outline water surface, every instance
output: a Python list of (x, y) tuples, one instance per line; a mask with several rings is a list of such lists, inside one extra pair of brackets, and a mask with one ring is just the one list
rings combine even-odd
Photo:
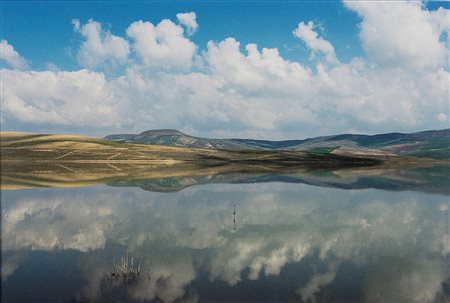
[[(361, 186), (356, 189), (335, 188), (327, 184), (286, 183), (287, 179), (272, 179), (265, 183), (225, 184), (209, 184), (182, 188), (177, 191), (156, 192), (138, 182), (65, 189), (55, 188), (3, 190), (1, 204), (2, 274), (2, 302), (71, 302), (75, 301), (136, 302), (441, 302), (447, 302), (450, 294), (449, 257), (449, 197), (445, 190), (416, 190), (412, 187), (387, 186)], [(108, 274), (126, 252), (141, 268), (139, 277), (128, 281), (109, 279)], [(168, 180), (156, 182), (159, 186)]]

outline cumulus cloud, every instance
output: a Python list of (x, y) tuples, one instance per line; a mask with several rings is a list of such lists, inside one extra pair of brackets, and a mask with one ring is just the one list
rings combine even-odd
[(240, 43), (233, 38), (228, 38), (218, 43), (212, 41), (208, 42), (207, 49), (204, 56), (213, 74), (223, 77), (230, 88), (237, 89), (243, 94), (256, 94), (260, 96), (266, 96), (268, 92), (279, 95), (285, 92), (285, 95), (294, 94), (296, 95), (307, 90), (312, 74), (310, 70), (298, 63), (286, 60), (280, 56), (278, 49), (274, 48), (264, 48), (260, 52), (256, 44), (249, 44), (245, 46), (247, 54), (243, 54), (240, 50)]
[(58, 125), (80, 125), (102, 127), (115, 127), (124, 121), (120, 117), (120, 107), (119, 98), (112, 91), (107, 82), (103, 73), (84, 70), (73, 72), (53, 72), (49, 71), (39, 72), (30, 71), (20, 72), (3, 69), (2, 73), (3, 91), (1, 98), (3, 111), (21, 121), (34, 124), (50, 123)]
[(386, 2), (370, 1), (344, 1), (347, 6), (358, 13), (362, 18), (360, 37), (363, 47), (372, 60), (383, 67), (398, 67), (412, 69), (438, 69), (448, 64), (449, 52), (444, 43), (440, 38), (442, 33), (447, 32), (450, 15), (449, 10), (441, 8), (434, 12), (430, 12), (423, 8), (422, 3), (415, 1)]
[[(127, 35), (134, 40), (133, 48), (144, 64), (148, 66), (168, 69), (185, 70), (191, 67), (193, 58), (196, 52), (196, 45), (184, 36), (184, 31), (182, 25), (177, 25), (168, 19), (165, 19), (155, 26), (149, 21), (145, 22), (141, 20), (133, 23), (127, 28)], [(186, 17), (181, 17), (183, 22), (187, 22)]]
[(89, 19), (85, 25), (81, 25), (79, 19), (73, 19), (72, 22), (75, 31), (80, 33), (85, 39), (81, 45), (78, 54), (78, 59), (81, 65), (87, 68), (94, 69), (101, 66), (106, 63), (109, 64), (122, 64), (126, 62), (130, 49), (128, 43), (124, 38), (114, 35), (108, 30), (104, 30), (99, 22), (94, 21), (93, 19)]
[[(408, 132), (448, 127), (449, 74), (445, 58), (448, 54), (446, 31), (448, 23), (448, 9), (428, 11), (423, 7), (409, 2), (354, 2), (345, 3), (362, 17), (360, 38), (368, 57), (356, 57), (345, 63), (337, 60), (333, 44), (323, 38), (315, 23), (301, 21), (293, 31), (294, 35), (303, 40), (316, 57), (325, 57), (312, 67), (296, 61), (284, 58), (277, 48), (268, 48), (251, 43), (244, 45), (232, 37), (219, 41), (209, 41), (203, 50), (198, 51), (198, 46), (185, 35), (196, 27), (195, 13), (181, 13), (177, 15), (178, 24), (166, 19), (155, 25), (149, 21), (138, 21), (129, 25), (126, 31), (127, 39), (113, 35), (92, 19), (83, 26), (78, 19), (73, 21), (74, 29), (85, 37), (78, 56), (91, 69), (72, 72), (53, 71), (31, 72), (2, 69), (2, 77), (11, 84), (1, 98), (6, 110), (3, 118), (6, 124), (18, 120), (30, 127), (43, 124), (64, 125), (76, 131), (82, 124), (86, 132), (98, 134), (111, 133), (113, 128), (123, 132), (136, 132), (152, 128), (178, 128), (196, 135), (228, 137), (281, 138), (298, 138), (344, 132), (378, 133), (396, 131)], [(113, 65), (126, 61), (120, 75), (111, 76), (107, 71), (93, 73), (92, 69)], [(44, 78), (50, 79), (50, 87), (41, 85)], [(39, 88), (35, 98), (31, 96), (36, 92), (26, 87)], [(87, 82), (79, 78), (87, 76)], [(64, 89), (72, 93), (63, 94)]]
[(314, 30), (315, 26), (313, 22), (309, 21), (306, 25), (303, 21), (299, 23), (297, 28), (292, 33), (298, 38), (304, 41), (307, 46), (314, 52), (319, 53), (325, 55), (326, 59), (329, 63), (336, 63), (337, 61), (335, 54), (333, 45), (328, 41), (319, 36), (319, 34)]
[(191, 12), (189, 13), (178, 13), (176, 16), (178, 20), (178, 22), (187, 28), (187, 34), (190, 35), (194, 34), (196, 31), (198, 27), (198, 25), (196, 21), (196, 16), (195, 12)]
[(7, 40), (2, 39), (0, 42), (0, 60), (3, 60), (14, 69), (23, 70), (27, 69), (28, 65), (25, 59), (21, 57), (11, 44), (9, 44)]

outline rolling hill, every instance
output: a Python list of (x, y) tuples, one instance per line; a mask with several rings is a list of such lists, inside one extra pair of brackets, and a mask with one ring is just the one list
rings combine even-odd
[[(2, 132), (0, 137), (1, 157), (2, 163), (12, 163), (16, 162), (27, 163), (49, 162), (54, 163), (64, 162), (79, 163), (143, 163), (147, 164), (154, 163), (163, 164), (194, 163), (198, 165), (223, 165), (233, 163), (249, 165), (296, 166), (346, 166), (373, 165), (380, 164), (382, 160), (373, 158), (345, 156), (284, 150), (270, 150), (248, 149), (243, 150), (176, 146), (169, 146), (173, 136), (165, 135), (164, 139), (168, 140), (164, 146), (162, 141), (157, 141), (161, 144), (140, 144), (125, 142), (120, 142), (98, 138), (75, 135), (61, 135)], [(142, 140), (148, 137), (144, 135)]]
[(374, 135), (365, 135), (345, 134), (311, 138), (299, 140), (289, 140), (279, 141), (244, 139), (221, 139), (194, 137), (173, 129), (163, 129), (146, 131), (139, 134), (122, 134), (108, 135), (104, 139), (123, 142), (143, 144), (151, 144), (225, 150), (277, 150), (306, 151), (324, 154), (351, 155), (397, 155), (432, 158), (437, 159), (450, 159), (450, 129), (426, 131), (408, 134), (400, 133), (390, 133)]
[[(153, 130), (145, 131), (139, 134), (115, 134), (106, 136), (105, 139), (129, 143), (162, 145), (187, 147), (198, 148), (233, 150), (254, 149), (254, 147), (244, 142), (239, 142), (239, 140), (227, 139), (213, 139), (196, 137), (185, 134), (177, 130), (171, 129), (160, 129), (158, 130)], [(255, 148), (260, 149), (256, 145)]]

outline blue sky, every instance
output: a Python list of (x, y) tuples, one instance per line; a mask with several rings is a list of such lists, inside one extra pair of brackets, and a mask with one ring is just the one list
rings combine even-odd
[(191, 39), (203, 50), (209, 40), (220, 41), (228, 37), (234, 37), (243, 44), (254, 43), (266, 47), (276, 47), (285, 58), (295, 60), (306, 60), (310, 51), (292, 36), (292, 29), (296, 27), (300, 20), (312, 20), (316, 23), (326, 25), (326, 37), (334, 43), (338, 55), (344, 60), (348, 60), (356, 55), (363, 55), (358, 39), (358, 29), (356, 25), (361, 19), (356, 13), (344, 7), (337, 1), (303, 1), (293, 2), (283, 5), (275, 1), (260, 2), (254, 1), (237, 2), (233, 1), (194, 1), (190, 3), (178, 1), (165, 2), (161, 1), (149, 2), (136, 1), (123, 2), (119, 1), (105, 2), (74, 1), (12, 2), (3, 3), (3, 38), (9, 41), (23, 56), (31, 61), (34, 68), (43, 69), (49, 61), (64, 69), (76, 70), (80, 68), (76, 60), (70, 56), (70, 52), (75, 52), (81, 41), (80, 37), (74, 34), (71, 20), (76, 18), (83, 22), (92, 18), (108, 27), (113, 34), (123, 36), (127, 27), (133, 22), (139, 20), (149, 20), (156, 24), (167, 18), (175, 21), (177, 12), (195, 12), (199, 23), (199, 29)]
[[(448, 127), (448, 24), (450, 3), (446, 2), (416, 2), (264, 1), (157, 1), (153, 2), (133, 1), (63, 1), (23, 2), (3, 1), (2, 6), (2, 129), (35, 132), (77, 132), (94, 135), (102, 135), (114, 132), (137, 132), (154, 128), (177, 128), (196, 135), (225, 137), (292, 138), (347, 132), (376, 133), (394, 131), (412, 131)], [(187, 14), (185, 23), (176, 15), (181, 13)]]

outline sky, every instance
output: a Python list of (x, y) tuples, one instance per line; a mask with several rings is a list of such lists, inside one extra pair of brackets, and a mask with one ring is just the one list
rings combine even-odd
[(294, 139), (343, 133), (360, 133), (411, 132), (449, 127), (449, 38), (450, 2), (387, 1), (102, 1), (1, 1), (1, 130), (54, 133), (76, 133), (98, 136), (114, 133), (139, 133), (148, 129), (174, 128), (196, 136), (229, 138)]

